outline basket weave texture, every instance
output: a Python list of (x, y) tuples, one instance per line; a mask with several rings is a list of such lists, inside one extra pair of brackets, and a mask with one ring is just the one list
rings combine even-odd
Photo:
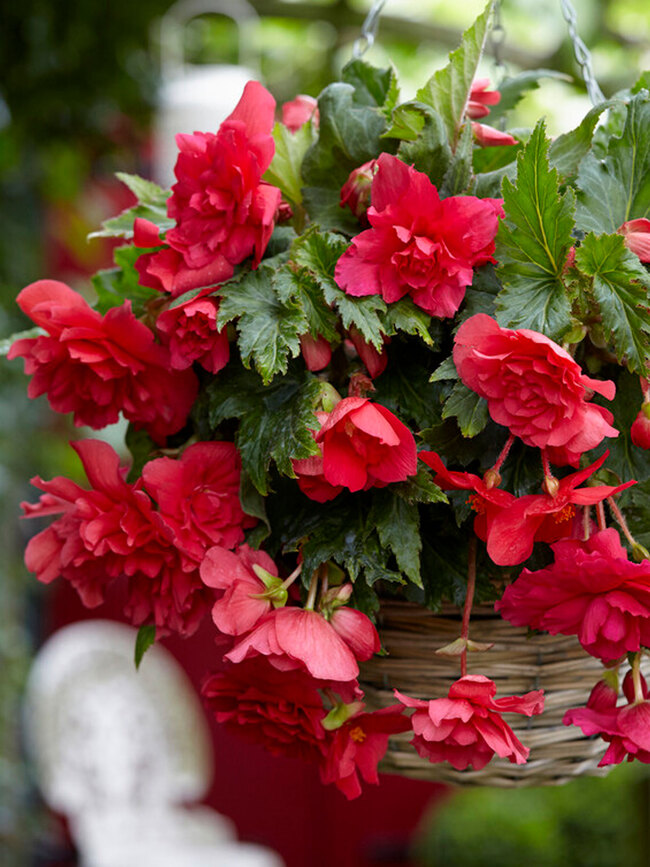
[[(495, 643), (491, 651), (468, 654), (468, 674), (485, 674), (497, 684), (497, 697), (522, 694), (535, 689), (545, 689), (545, 709), (541, 715), (530, 718), (516, 714), (505, 714), (504, 718), (524, 745), (531, 749), (527, 764), (517, 765), (496, 757), (483, 769), (459, 771), (446, 762), (434, 764), (418, 756), (410, 742), (412, 732), (392, 736), (380, 770), (415, 778), (460, 785), (489, 785), (503, 788), (542, 785), (559, 785), (581, 775), (605, 775), (609, 769), (596, 767), (607, 747), (600, 738), (586, 738), (576, 726), (564, 726), (561, 721), (566, 710), (585, 705), (592, 687), (602, 674), (602, 665), (598, 660), (586, 654), (575, 637), (536, 634), (529, 636), (526, 628), (515, 628), (495, 614), (492, 605), (477, 605), (473, 607), (470, 631), (472, 640)], [(459, 660), (437, 655), (435, 650), (456, 639), (460, 633), (460, 616), (457, 608), (450, 606), (437, 613), (407, 602), (383, 603), (378, 624), (382, 644), (389, 655), (374, 658), (361, 666), (361, 684), (365, 691), (368, 710), (395, 704), (393, 688), (411, 697), (429, 699), (446, 696), (450, 686), (459, 676)]]

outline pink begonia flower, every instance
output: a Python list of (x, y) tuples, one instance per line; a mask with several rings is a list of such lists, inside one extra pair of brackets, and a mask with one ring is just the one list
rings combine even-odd
[(258, 519), (243, 513), (239, 496), (241, 461), (237, 450), (232, 442), (196, 442), (186, 448), (179, 459), (165, 457), (146, 462), (142, 472), (142, 480), (146, 490), (158, 505), (160, 517), (173, 532), (176, 545), (197, 562), (201, 560), (208, 548), (215, 544), (231, 549), (244, 541), (244, 530), (255, 525)]
[(372, 712), (358, 711), (341, 726), (330, 734), (324, 746), (325, 754), (320, 768), (321, 779), (324, 784), (334, 783), (341, 792), (349, 799), (353, 799), (361, 795), (362, 791), (359, 776), (367, 783), (378, 784), (377, 765), (386, 752), (390, 735), (410, 730), (411, 725), (410, 720), (404, 716), (404, 705), (394, 705)]
[(253, 267), (258, 265), (271, 235), (281, 198), (281, 190), (262, 181), (262, 177), (272, 161), (275, 149), (271, 132), (274, 122), (275, 100), (260, 83), (252, 81), (247, 83), (239, 103), (216, 133), (179, 134), (176, 139), (180, 151), (174, 171), (177, 179), (167, 206), (168, 214), (177, 224), (166, 233), (166, 244), (182, 254), (187, 267), (195, 269), (207, 268), (221, 255), (233, 266), (254, 254)]
[(547, 449), (551, 461), (556, 464), (578, 464), (582, 453), (596, 447), (605, 436), (618, 436), (618, 431), (612, 427), (613, 415), (605, 408), (588, 402), (594, 391), (611, 400), (616, 396), (614, 382), (595, 380), (583, 374), (579, 366), (567, 352), (543, 334), (527, 329), (512, 330), (501, 328), (495, 320), (484, 314), (476, 314), (465, 321), (456, 334), (453, 355), (455, 366), (463, 383), (487, 400), (490, 415), (495, 422), (505, 426), (527, 445)]
[(650, 402), (644, 402), (631, 427), (630, 432), (631, 440), (635, 446), (645, 449), (650, 449)]
[(371, 190), (372, 206), (366, 211), (371, 228), (358, 234), (336, 264), (335, 279), (341, 289), (355, 297), (378, 294), (389, 304), (409, 295), (415, 304), (436, 317), (451, 317), (456, 313), (473, 278), (473, 267), (494, 261), (495, 240), (499, 217), (503, 215), (502, 200), (467, 196), (454, 196), (442, 199), (428, 177), (395, 157), (384, 153), (379, 156)]
[(475, 122), (472, 122), (471, 126), (474, 139), (481, 147), (508, 146), (517, 144), (517, 140), (510, 134), (487, 125)]
[(371, 193), (372, 183), (377, 167), (377, 158), (363, 164), (352, 171), (340, 192), (340, 206), (349, 208), (356, 217), (367, 224), (366, 214), (371, 202)]
[[(292, 459), (292, 468), (296, 475), (299, 488), (307, 496), (317, 502), (324, 503), (336, 497), (343, 489), (344, 485), (332, 485), (325, 479), (323, 465), (322, 446), (318, 446), (321, 450), (319, 455), (303, 459)], [(321, 427), (329, 415), (327, 412), (319, 411), (315, 413)], [(316, 431), (312, 431), (312, 435), (316, 437)]]
[(356, 327), (352, 326), (349, 331), (349, 335), (355, 349), (365, 366), (371, 379), (375, 379), (383, 373), (387, 365), (388, 359), (385, 347), (390, 343), (390, 337), (384, 337), (384, 342), (381, 351), (377, 350), (372, 344), (366, 341)]
[(316, 128), (319, 123), (318, 101), (315, 98), (308, 95), (300, 94), (293, 99), (283, 104), (282, 109), (282, 122), (292, 133), (297, 131), (301, 127), (310, 120)]
[(229, 345), (226, 327), (219, 330), (217, 326), (218, 300), (213, 297), (197, 296), (164, 311), (158, 316), (155, 325), (164, 342), (168, 345), (172, 369), (181, 370), (187, 369), (195, 361), (211, 373), (216, 373), (226, 365), (229, 359)]
[(611, 661), (650, 644), (650, 561), (630, 562), (615, 529), (609, 528), (593, 534), (587, 541), (563, 540), (553, 543), (554, 563), (534, 573), (525, 568), (515, 582), (507, 587), (502, 598), (494, 605), (502, 617), (516, 626), (528, 626), (555, 634), (576, 635), (587, 653), (606, 661)]
[(465, 115), (472, 120), (476, 120), (488, 115), (490, 110), (488, 107), (500, 103), (501, 95), (498, 90), (488, 90), (489, 82), (489, 78), (477, 78), (472, 83), (467, 105), (465, 111)]
[(571, 534), (576, 507), (593, 505), (617, 494), (636, 483), (634, 479), (617, 486), (597, 485), (578, 487), (602, 466), (610, 452), (606, 452), (590, 466), (559, 479), (558, 489), (553, 497), (547, 493), (536, 495), (526, 495), (515, 499), (493, 516), (487, 536), (487, 548), (490, 558), (498, 565), (515, 565), (521, 563), (531, 555), (535, 541), (554, 542)]
[(493, 681), (483, 675), (466, 675), (455, 682), (449, 689), (448, 697), (427, 701), (410, 698), (395, 691), (395, 696), (407, 707), (416, 708), (411, 720), (414, 736), (411, 742), (420, 756), (432, 762), (448, 761), (456, 770), (464, 770), (470, 765), (476, 770), (482, 769), (492, 758), (495, 753), (502, 758), (508, 758), (511, 763), (524, 764), (528, 758), (529, 749), (524, 747), (501, 716), (505, 711), (531, 716), (542, 712), (544, 701), (542, 690), (531, 691), (522, 696), (512, 696), (495, 699), (496, 687)]
[(131, 485), (125, 481), (125, 471), (120, 468), (118, 456), (108, 443), (90, 439), (72, 443), (82, 461), (91, 489), (85, 490), (66, 478), (58, 477), (48, 482), (36, 478), (31, 481), (45, 493), (38, 504), (23, 504), (26, 518), (60, 514), (59, 518), (28, 542), (25, 558), (27, 569), (36, 572), (38, 580), (48, 583), (60, 576), (72, 584), (86, 607), (95, 607), (103, 602), (106, 588), (123, 576), (127, 576), (129, 597), (126, 611), (136, 624), (152, 618), (162, 634), (170, 630), (184, 634), (193, 633), (206, 612), (211, 595), (200, 580), (196, 564), (183, 558), (173, 542), (172, 533), (153, 509), (152, 502), (138, 483)]
[(625, 243), (629, 250), (636, 254), (641, 262), (647, 263), (650, 262), (650, 220), (646, 218), (640, 218), (624, 222), (617, 230), (617, 233), (623, 235)]
[[(650, 700), (635, 701), (632, 674), (629, 670), (624, 679), (623, 689), (629, 704), (617, 708), (617, 692), (602, 681), (598, 682), (591, 693), (586, 707), (573, 709), (566, 712), (563, 719), (565, 725), (577, 725), (587, 737), (597, 735), (610, 744), (598, 766), (621, 763), (626, 758), (628, 762), (636, 759), (646, 764), (650, 764)], [(641, 674), (641, 682), (644, 699), (648, 697), (648, 689), (645, 680)]]
[[(359, 671), (357, 661), (369, 659), (379, 648), (379, 641), (375, 628), (366, 616), (357, 611), (359, 618), (354, 622), (357, 629), (354, 635), (349, 634), (350, 620), (342, 614), (342, 609), (335, 611), (329, 620), (316, 611), (298, 608), (278, 608), (264, 616), (250, 634), (238, 642), (225, 657), (232, 662), (240, 662), (245, 659), (259, 655), (265, 656), (273, 666), (281, 670), (301, 669), (317, 679), (347, 682), (357, 679)], [(339, 624), (343, 635), (339, 634)]]
[(264, 656), (256, 656), (210, 676), (203, 685), (202, 694), (206, 704), (219, 723), (225, 723), (230, 730), (253, 742), (261, 744), (274, 755), (285, 755), (311, 761), (321, 761), (326, 733), (321, 724), (326, 713), (318, 690), (321, 684), (302, 671), (280, 671), (273, 667)]
[[(215, 624), (222, 633), (234, 636), (240, 636), (253, 629), (260, 619), (272, 609), (272, 599), (264, 595), (268, 588), (255, 571), (253, 567), (257, 566), (277, 577), (277, 568), (272, 559), (263, 551), (257, 551), (244, 544), (234, 552), (220, 546), (214, 546), (208, 550), (200, 566), (200, 577), (207, 586), (224, 592), (214, 605), (212, 611), (212, 617)], [(276, 583), (281, 584), (279, 576)]]
[(372, 403), (366, 398), (349, 397), (343, 399), (336, 405), (315, 436), (316, 442), (322, 445), (323, 471), (326, 481), (333, 485), (344, 485), (352, 491), (357, 491), (375, 486), (380, 487), (392, 482), (402, 481), (417, 472), (417, 456), (415, 442), (411, 432), (394, 414), (381, 405)]
[(313, 372), (319, 371), (325, 368), (330, 363), (332, 354), (331, 346), (325, 338), (320, 335), (315, 338), (308, 334), (304, 334), (300, 336), (300, 344), (301, 350), (307, 369)]
[(16, 340), (9, 351), (8, 358), (25, 358), (25, 373), (33, 375), (28, 387), (28, 396), (34, 398), (45, 393), (52, 408), (61, 413), (73, 412), (74, 424), (99, 429), (117, 421), (120, 412), (138, 428), (145, 428), (157, 442), (163, 443), (167, 435), (177, 432), (185, 423), (198, 391), (198, 382), (192, 370), (171, 371), (168, 350), (154, 343), (154, 334), (133, 315), (129, 301), (110, 310), (103, 316), (89, 306), (82, 296), (59, 281), (41, 280), (26, 287), (18, 295), (17, 302), (23, 312), (48, 333), (43, 336)]

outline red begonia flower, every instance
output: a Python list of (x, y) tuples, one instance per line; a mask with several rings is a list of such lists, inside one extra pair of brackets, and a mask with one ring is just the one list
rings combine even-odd
[(650, 561), (630, 562), (615, 529), (609, 528), (592, 535), (587, 541), (562, 540), (552, 544), (555, 560), (550, 566), (534, 572), (524, 569), (515, 582), (507, 587), (501, 600), (494, 605), (503, 618), (517, 626), (528, 626), (555, 634), (576, 635), (587, 653), (607, 661), (615, 660), (626, 653), (638, 651), (643, 646), (650, 646)]
[(517, 144), (517, 140), (512, 135), (485, 124), (474, 122), (471, 124), (474, 140), (482, 147), (509, 146)]
[(25, 358), (25, 372), (33, 375), (27, 392), (32, 399), (45, 393), (52, 408), (59, 413), (73, 412), (74, 424), (99, 429), (117, 421), (120, 411), (139, 428), (145, 428), (157, 442), (164, 442), (166, 436), (176, 432), (185, 424), (198, 390), (198, 381), (192, 371), (171, 371), (168, 349), (154, 343), (154, 334), (132, 314), (130, 301), (111, 309), (103, 316), (91, 308), (80, 295), (61, 282), (42, 279), (19, 292), (17, 302), (25, 314), (46, 331), (47, 335), (14, 341), (8, 358)]
[(367, 216), (367, 210), (371, 203), (371, 193), (372, 183), (377, 167), (377, 160), (373, 159), (363, 164), (352, 171), (340, 192), (340, 206), (349, 208), (358, 219), (363, 220), (364, 225), (368, 225)]
[(291, 133), (295, 132), (311, 119), (313, 125), (317, 127), (319, 123), (319, 116), (317, 99), (308, 95), (300, 94), (293, 99), (283, 104), (282, 109), (282, 123), (288, 128)]
[(384, 337), (384, 341), (381, 351), (377, 350), (373, 344), (367, 342), (356, 328), (352, 326), (349, 331), (349, 335), (355, 349), (365, 366), (371, 379), (375, 379), (383, 373), (386, 368), (388, 361), (386, 346), (390, 341), (390, 337)]
[[(321, 503), (326, 502), (336, 497), (343, 489), (344, 485), (332, 485), (325, 479), (323, 465), (322, 446), (318, 447), (322, 449), (319, 455), (303, 459), (292, 459), (292, 467), (297, 477), (297, 482), (300, 489), (307, 497)], [(321, 426), (328, 417), (328, 413), (321, 411), (314, 413)], [(312, 430), (312, 434), (315, 438), (316, 432)]]
[(325, 338), (319, 335), (315, 338), (308, 334), (304, 334), (300, 336), (300, 344), (301, 350), (307, 369), (313, 372), (319, 371), (325, 368), (330, 363), (332, 354), (331, 346)]
[(500, 715), (505, 712), (519, 713), (529, 716), (543, 712), (543, 690), (532, 691), (522, 696), (512, 696), (495, 699), (496, 687), (493, 681), (483, 675), (466, 675), (455, 682), (449, 689), (448, 697), (427, 701), (410, 698), (395, 691), (395, 696), (407, 707), (416, 709), (410, 720), (415, 735), (411, 742), (420, 756), (432, 762), (448, 761), (456, 770), (464, 770), (470, 765), (476, 770), (482, 769), (492, 758), (495, 753), (502, 758), (508, 758), (511, 763), (525, 764), (530, 750), (523, 746)]
[(358, 234), (336, 264), (335, 277), (337, 284), (351, 296), (380, 294), (388, 304), (410, 294), (414, 303), (433, 316), (450, 317), (456, 313), (473, 278), (473, 267), (492, 262), (499, 216), (503, 215), (502, 200), (464, 196), (454, 196), (442, 199), (427, 176), (388, 154), (381, 154), (377, 161), (377, 171), (373, 179), (371, 193), (372, 205), (366, 213), (372, 228)]
[(171, 367), (177, 370), (185, 370), (195, 361), (211, 373), (216, 373), (228, 363), (230, 351), (226, 327), (219, 330), (217, 326), (218, 302), (216, 298), (198, 296), (161, 312), (156, 321), (156, 328), (169, 349)]
[(648, 414), (650, 411), (650, 402), (644, 402), (641, 409), (637, 415), (630, 429), (630, 436), (634, 445), (644, 449), (650, 449), (650, 418)]
[(476, 120), (489, 114), (489, 110), (488, 106), (496, 105), (500, 102), (501, 96), (499, 90), (488, 90), (489, 82), (489, 78), (477, 78), (472, 83), (467, 105), (465, 111), (465, 115), (472, 120)]
[(629, 250), (636, 254), (641, 262), (647, 263), (650, 262), (650, 220), (646, 218), (640, 218), (624, 222), (616, 231), (623, 236), (625, 243)]
[(402, 481), (417, 472), (417, 456), (415, 442), (411, 432), (394, 414), (381, 405), (372, 403), (366, 398), (350, 397), (343, 399), (336, 405), (315, 436), (316, 442), (322, 445), (324, 478), (332, 485), (342, 485), (354, 492), (374, 486), (380, 487), (392, 482)]
[(618, 436), (618, 431), (612, 427), (613, 416), (608, 410), (588, 401), (594, 391), (611, 400), (616, 393), (613, 381), (601, 381), (585, 376), (576, 362), (567, 352), (543, 334), (526, 329), (514, 330), (501, 328), (495, 320), (484, 314), (476, 314), (465, 321), (457, 332), (453, 354), (455, 366), (464, 384), (487, 400), (489, 413), (495, 422), (505, 426), (527, 445), (547, 449), (554, 464), (577, 464), (582, 453), (596, 447), (605, 436)]

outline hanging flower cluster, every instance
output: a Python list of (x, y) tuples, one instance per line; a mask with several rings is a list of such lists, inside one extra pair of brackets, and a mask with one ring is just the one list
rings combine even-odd
[[(650, 95), (641, 85), (618, 99), (616, 120), (600, 126), (596, 156), (583, 126), (550, 142), (541, 123), (521, 140), (477, 121), (500, 110), (500, 92), (475, 75), (489, 28), (490, 3), (449, 60), (412, 102), (399, 103), (396, 75), (354, 59), (318, 100), (302, 95), (284, 106), (277, 123), (274, 97), (258, 82), (249, 82), (238, 105), (218, 130), (179, 135), (175, 183), (169, 193), (135, 176), (126, 179), (141, 203), (105, 224), (102, 232), (125, 239), (115, 267), (94, 277), (95, 307), (64, 284), (45, 279), (23, 289), (16, 301), (38, 329), (16, 337), (9, 358), (23, 357), (31, 396), (46, 395), (53, 409), (97, 430), (123, 417), (129, 422), (130, 470), (107, 443), (91, 438), (74, 443), (89, 482), (33, 479), (42, 496), (24, 507), (26, 517), (53, 517), (27, 544), (26, 563), (41, 582), (67, 579), (90, 608), (119, 590), (127, 619), (149, 633), (189, 635), (206, 622), (219, 640), (202, 693), (216, 719), (276, 753), (315, 762), (323, 780), (353, 798), (373, 782), (391, 736), (410, 731), (414, 748), (425, 760), (480, 770), (495, 756), (523, 765), (530, 754), (507, 723), (507, 714), (540, 715), (543, 693), (497, 696), (495, 683), (480, 673), (482, 654), (468, 674), (467, 648), (490, 652), (470, 639), (472, 601), (478, 586), (484, 599), (510, 580), (495, 607), (511, 624), (573, 636), (608, 668), (585, 707), (571, 710), (564, 720), (610, 743), (603, 762), (650, 758), (648, 694), (640, 665), (650, 641), (650, 556), (634, 532), (647, 532), (650, 452), (648, 219), (648, 196)], [(463, 569), (468, 589), (446, 696), (407, 696), (395, 682), (395, 704), (371, 710), (359, 668), (382, 648), (373, 620), (384, 596), (417, 591), (434, 608)], [(620, 706), (616, 669), (629, 659)], [(633, 149), (640, 165), (619, 158)], [(509, 89), (523, 93), (530, 75)]]

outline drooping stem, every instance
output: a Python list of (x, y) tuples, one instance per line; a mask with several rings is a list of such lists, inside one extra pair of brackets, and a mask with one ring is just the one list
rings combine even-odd
[(584, 541), (588, 540), (590, 536), (590, 528), (591, 520), (590, 511), (590, 506), (586, 505), (583, 508), (583, 535)]
[(643, 687), (642, 687), (640, 666), (642, 654), (639, 652), (633, 654), (631, 665), (634, 690), (634, 704), (644, 701)]
[(286, 590), (293, 584), (300, 574), (302, 569), (302, 562), (293, 571), (282, 584), (282, 588)]
[(596, 504), (597, 518), (597, 522), (599, 531), (602, 531), (606, 529), (606, 518), (605, 514), (604, 505), (602, 501)]
[(513, 444), (515, 440), (515, 436), (512, 434), (510, 434), (505, 444), (491, 469), (495, 472), (499, 472), (501, 467), (505, 461)]
[(318, 577), (318, 569), (313, 574), (311, 580), (309, 588), (308, 595), (305, 606), (304, 605), (305, 610), (313, 610), (316, 598), (318, 587), (319, 582)]
[(637, 546), (636, 540), (635, 540), (630, 531), (624, 516), (611, 495), (607, 500), (610, 509), (621, 529), (626, 539), (633, 548)]
[[(461, 638), (467, 640), (469, 636), (469, 626), (476, 581), (476, 539), (473, 535), (469, 540), (468, 549), (468, 565), (466, 598), (463, 612), (461, 634)], [(462, 652), (460, 659), (461, 673), (462, 678), (467, 675), (467, 648), (465, 647)]]

